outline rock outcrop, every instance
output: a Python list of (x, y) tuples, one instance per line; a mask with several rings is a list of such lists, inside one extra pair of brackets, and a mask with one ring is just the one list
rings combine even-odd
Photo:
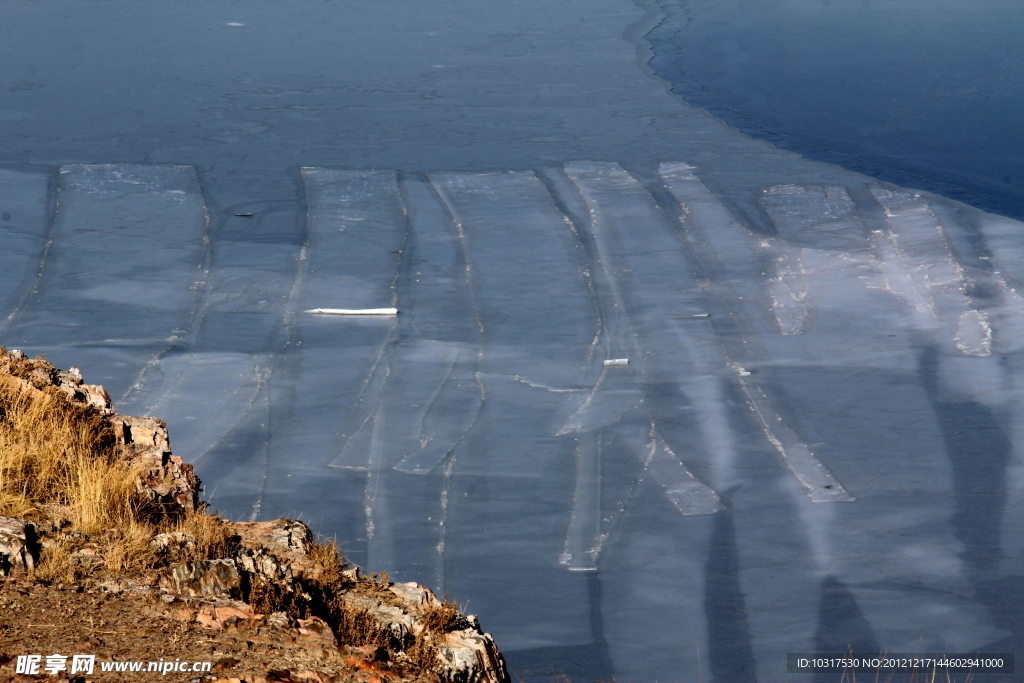
[(166, 423), (153, 417), (129, 417), (116, 414), (108, 394), (102, 386), (85, 384), (77, 367), (70, 371), (60, 371), (42, 358), (30, 359), (20, 350), (7, 351), (0, 346), (0, 374), (19, 384), (24, 392), (31, 394), (59, 393), (75, 404), (88, 406), (96, 410), (109, 425), (125, 457), (130, 463), (139, 465), (142, 474), (138, 483), (140, 491), (156, 504), (191, 511), (199, 506), (200, 484), (191, 466), (172, 454)]
[[(79, 370), (60, 371), (41, 358), (30, 360), (22, 352), (0, 349), (0, 373), (16, 383), (15, 395), (60, 395), (109, 427), (104, 438), (112, 438), (119, 457), (138, 467), (138, 490), (170, 519), (201, 516), (216, 533), (216, 543), (173, 525), (147, 541), (153, 559), (145, 570), (115, 576), (106, 571), (103, 541), (57, 524), (34, 524), (26, 520), (0, 517), (0, 576), (31, 577), (50, 549), (62, 548), (68, 562), (81, 568), (81, 575), (95, 577), (93, 583), (112, 594), (156, 597), (177, 620), (211, 630), (242, 629), (256, 637), (330, 654), (329, 660), (369, 673), (381, 680), (432, 680), (438, 683), (505, 683), (509, 680), (502, 657), (490, 635), (482, 631), (476, 617), (461, 614), (455, 605), (440, 601), (430, 590), (414, 583), (391, 583), (386, 576), (363, 576), (357, 567), (345, 565), (333, 545), (317, 542), (308, 526), (298, 521), (230, 522), (205, 515), (199, 496), (200, 484), (191, 466), (172, 454), (166, 423), (155, 418), (118, 416), (102, 386), (84, 384)], [(310, 672), (314, 680), (340, 680), (331, 675)]]
[(38, 559), (39, 551), (37, 538), (33, 524), (22, 520), (0, 517), (0, 575), (8, 575), (19, 570), (29, 571), (33, 569)]
[[(175, 564), (160, 575), (159, 584), (164, 599), (171, 603), (180, 619), (189, 619), (210, 628), (261, 627), (269, 620), (292, 620), (301, 636), (338, 645), (336, 633), (349, 642), (359, 639), (353, 631), (365, 633), (366, 641), (354, 644), (377, 646), (389, 651), (388, 657), (400, 661), (416, 657), (443, 681), (455, 683), (501, 683), (509, 680), (503, 660), (491, 635), (483, 632), (476, 617), (459, 615), (426, 588), (413, 583), (391, 583), (384, 578), (362, 577), (357, 567), (343, 569), (333, 584), (341, 590), (335, 590), (323, 583), (330, 569), (310, 554), (315, 542), (309, 528), (301, 522), (282, 519), (264, 522), (233, 523), (234, 549), (229, 558)], [(256, 594), (259, 586), (273, 586), (275, 602), (306, 618), (283, 612), (261, 614), (253, 607), (261, 602)], [(446, 613), (448, 623), (439, 628), (433, 625), (439, 613)], [(430, 661), (422, 662), (425, 652)]]

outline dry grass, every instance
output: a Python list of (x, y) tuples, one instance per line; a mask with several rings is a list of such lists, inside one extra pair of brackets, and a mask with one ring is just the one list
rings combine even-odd
[(36, 518), (61, 524), (68, 523), (83, 534), (96, 534), (148, 515), (147, 502), (137, 491), (138, 473), (121, 457), (111, 428), (94, 409), (71, 402), (56, 390), (33, 390), (15, 378), (0, 375), (0, 515)]
[(188, 560), (214, 559), (229, 556), (232, 550), (231, 546), (234, 535), (230, 522), (218, 516), (207, 513), (202, 505), (199, 509), (189, 512), (165, 525), (167, 531), (186, 534), (193, 539), (193, 546), (189, 552)]
[(330, 610), (328, 623), (330, 623), (339, 643), (358, 645), (369, 645), (386, 650), (392, 656), (397, 653), (411, 650), (414, 644), (412, 636), (403, 637), (385, 626), (368, 611), (351, 606), (349, 603), (339, 600)]
[[(208, 559), (225, 554), (231, 533), (229, 523), (202, 510), (174, 516), (154, 505), (138, 488), (139, 473), (124, 456), (108, 423), (96, 409), (68, 400), (64, 394), (34, 377), (46, 363), (24, 360), (19, 367), (7, 369), (15, 376), (0, 374), (0, 516), (29, 519), (92, 539), (100, 546), (104, 569), (111, 574), (138, 573), (153, 567), (161, 559), (150, 545), (156, 533), (181, 531), (194, 539), (186, 559)], [(72, 560), (65, 544), (45, 549), (34, 576), (52, 582), (72, 579)]]
[(461, 627), (464, 620), (457, 603), (449, 601), (447, 593), (443, 601), (427, 608), (421, 618), (421, 622), (427, 630), (442, 633), (450, 632)]
[(43, 581), (53, 583), (70, 583), (80, 578), (80, 572), (76, 568), (71, 559), (71, 551), (69, 546), (65, 541), (60, 541), (43, 550), (39, 563), (33, 571), (34, 578)]
[(309, 549), (309, 556), (320, 564), (325, 569), (317, 581), (324, 588), (338, 585), (344, 582), (344, 577), (342, 573), (344, 566), (343, 556), (334, 541), (315, 542)]

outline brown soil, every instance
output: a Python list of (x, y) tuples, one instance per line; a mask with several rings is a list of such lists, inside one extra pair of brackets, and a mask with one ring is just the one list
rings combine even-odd
[[(0, 681), (7, 683), (18, 681), (108, 681), (229, 682), (263, 683), (273, 681), (312, 683), (403, 683), (407, 681), (437, 682), (437, 676), (411, 677), (392, 672), (383, 650), (369, 646), (337, 646), (332, 635), (303, 627), (278, 615), (277, 620), (258, 617), (224, 629), (208, 628), (185, 619), (180, 607), (149, 596), (132, 592), (116, 593), (100, 588), (43, 584), (24, 579), (0, 578)], [(35, 654), (45, 656), (53, 654), (67, 655), (69, 670), (72, 654), (96, 654), (96, 663), (92, 675), (77, 674), (72, 679), (66, 671), (56, 675), (27, 676), (15, 674), (17, 656)], [(166, 661), (211, 662), (210, 673), (146, 672), (148, 662)], [(100, 671), (103, 662), (145, 662), (140, 673)]]

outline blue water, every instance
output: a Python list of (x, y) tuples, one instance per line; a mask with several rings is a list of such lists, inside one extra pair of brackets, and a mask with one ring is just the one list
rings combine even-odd
[(647, 35), (655, 54), (649, 65), (683, 98), (706, 109), (745, 132), (814, 159), (830, 162), (899, 184), (933, 191), (989, 211), (1024, 218), (1024, 39), (1024, 3), (1014, 0), (839, 0), (659, 0), (665, 19)]

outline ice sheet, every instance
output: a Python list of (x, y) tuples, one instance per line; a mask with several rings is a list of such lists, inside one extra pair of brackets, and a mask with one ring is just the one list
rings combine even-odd
[(495, 352), (484, 355), (483, 371), (509, 374), (539, 386), (573, 387), (587, 358), (579, 353), (596, 335), (593, 305), (577, 262), (576, 249), (568, 224), (535, 174), (511, 172), (484, 174), (431, 174), (431, 181), (450, 210), (464, 240), (468, 272), (484, 340)]
[[(309, 210), (298, 238), (268, 240), (224, 227), (203, 260), (204, 231), (198, 230), (189, 301), (190, 323), (172, 328), (174, 346), (154, 355), (156, 335), (74, 346), (119, 358), (124, 347), (140, 350), (115, 371), (137, 381), (121, 408), (159, 414), (171, 423), (175, 450), (198, 463), (217, 500), (248, 519), (303, 512), (303, 499), (317, 499), (311, 522), (346, 532), (347, 553), (377, 571), (476, 596), (504, 587), (479, 610), (508, 636), (512, 653), (605, 652), (601, 670), (646, 681), (653, 671), (695, 671), (695, 657), (669, 647), (664, 622), (693, 635), (681, 647), (706, 652), (716, 671), (771, 679), (777, 651), (815, 648), (822, 638), (854, 637), (823, 605), (856, 603), (872, 643), (895, 650), (919, 644), (970, 649), (1004, 637), (974, 593), (976, 567), (1013, 576), (1024, 553), (1014, 536), (1024, 525), (1019, 496), (1007, 494), (1005, 508), (969, 506), (1002, 480), (1022, 482), (1018, 334), (1023, 301), (1003, 272), (1017, 239), (1009, 227), (988, 230), (992, 269), (976, 258), (966, 266), (950, 235), (968, 229), (924, 198), (834, 185), (767, 185), (756, 194), (778, 234), (756, 234), (685, 166), (662, 168), (667, 195), (614, 164), (573, 162), (558, 170), (485, 174), (439, 173), (399, 181), (393, 172), (306, 170)], [(1012, 425), (1004, 441), (962, 444), (960, 422), (981, 423), (1006, 416)], [(543, 608), (517, 579), (539, 575), (566, 602)], [(303, 313), (312, 308), (398, 308), (398, 316), (334, 316)], [(846, 506), (817, 506), (803, 493), (841, 480), (845, 488), (824, 500), (858, 499)], [(57, 214), (54, 235), (61, 235), (71, 214)], [(743, 625), (723, 604), (742, 604)], [(1004, 557), (994, 560), (993, 542), (1001, 534)], [(663, 576), (653, 553), (677, 570)], [(170, 313), (146, 312), (150, 328)], [(987, 344), (1010, 356), (980, 355)]]
[[(707, 311), (698, 288), (691, 275), (688, 261), (643, 187), (618, 165), (578, 162), (566, 165), (565, 171), (580, 190), (592, 218), (590, 225), (596, 247), (594, 270), (600, 269), (614, 300), (605, 308), (623, 311), (631, 319), (630, 339), (638, 348), (637, 371), (641, 377), (678, 378), (678, 394), (691, 406), (696, 403), (688, 391), (689, 385), (702, 375), (717, 371), (704, 365), (689, 332), (682, 325), (707, 325), (703, 318), (694, 318)], [(667, 446), (659, 449), (647, 444), (643, 458), (648, 471), (665, 488), (666, 494), (682, 514), (706, 514), (719, 510), (717, 495), (692, 475)], [(672, 407), (663, 404), (672, 392), (662, 390), (647, 397), (656, 429), (669, 434), (680, 443), (689, 443), (680, 430), (701, 429), (691, 422), (670, 419)], [(627, 402), (630, 393), (601, 391), (595, 408), (593, 398), (583, 405), (581, 417), (599, 418), (602, 408)], [(602, 375), (602, 380), (613, 370), (609, 368)], [(692, 318), (693, 323), (679, 323)], [(685, 453), (692, 458), (697, 453)]]

